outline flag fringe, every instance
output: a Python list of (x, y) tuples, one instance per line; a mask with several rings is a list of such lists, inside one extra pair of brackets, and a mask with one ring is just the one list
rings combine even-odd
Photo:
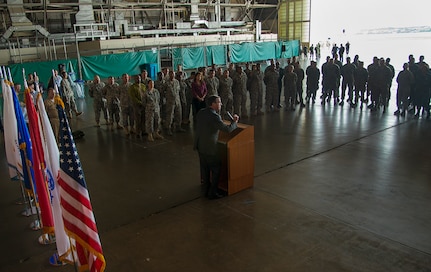
[[(102, 262), (102, 266), (99, 271), (99, 272), (103, 272), (104, 271), (106, 266), (106, 262), (103, 254), (97, 251), (86, 242), (73, 232), (66, 228), (65, 229), (65, 230), (69, 237), (74, 240), (87, 250), (91, 252), (94, 256)], [(82, 271), (84, 271), (88, 270), (88, 266), (87, 269), (82, 270)], [(81, 266), (80, 270), (81, 271), (81, 268), (84, 266)]]

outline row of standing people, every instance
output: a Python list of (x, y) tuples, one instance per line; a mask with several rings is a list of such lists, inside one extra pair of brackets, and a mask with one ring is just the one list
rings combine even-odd
[[(129, 75), (123, 74), (121, 83), (117, 84), (112, 76), (105, 85), (96, 75), (89, 89), (90, 95), (94, 100), (96, 126), (100, 126), (100, 116), (102, 112), (106, 122), (112, 128), (125, 129), (126, 134), (135, 133), (140, 137), (147, 132), (149, 141), (161, 137), (162, 125), (168, 135), (184, 131), (183, 126), (190, 124), (190, 111), (195, 118), (197, 111), (205, 107), (205, 97), (212, 95), (220, 95), (223, 104), (221, 114), (226, 119), (228, 111), (240, 115), (244, 118), (248, 117), (247, 103), (248, 93), (250, 98), (250, 115), (263, 115), (263, 84), (266, 88), (265, 107), (267, 112), (278, 111), (281, 107), (281, 94), (284, 94), (286, 110), (295, 110), (295, 104), (303, 107), (310, 102), (315, 103), (320, 80), (322, 77), (322, 106), (334, 99), (334, 105), (344, 105), (345, 99), (353, 108), (360, 103), (361, 110), (370, 98), (371, 103), (366, 106), (373, 111), (381, 108), (386, 111), (390, 97), (390, 89), (395, 73), (394, 67), (390, 64), (390, 59), (374, 58), (373, 63), (365, 67), (356, 55), (352, 63), (349, 56), (343, 65), (336, 55), (334, 59), (329, 57), (320, 70), (314, 60), (304, 71), (296, 59), (290, 60), (284, 70), (278, 62), (272, 60), (263, 73), (259, 63), (254, 65), (246, 64), (244, 71), (241, 65), (230, 64), (226, 70), (220, 67), (200, 68), (188, 77), (181, 68), (176, 72), (165, 69), (157, 74), (157, 80), (151, 81), (146, 71), (133, 77), (135, 82), (131, 84)], [(412, 56), (397, 78), (398, 86), (397, 102), (398, 110), (394, 113), (404, 115), (408, 108), (416, 107), (418, 115), (420, 108), (425, 112), (429, 112), (429, 87), (431, 83), (429, 69), (422, 57), (418, 64)], [(65, 96), (66, 104), (70, 104), (69, 112), (79, 114), (73, 101), (73, 95), (69, 95), (70, 99)], [(304, 100), (303, 85), (306, 81), (306, 94)], [(61, 88), (67, 90), (67, 80)], [(67, 78), (67, 73), (62, 76)]]
[(246, 106), (247, 90), (250, 92), (252, 115), (262, 114), (262, 73), (259, 65), (254, 65), (250, 71), (243, 71), (241, 66), (236, 66), (234, 71), (232, 66), (227, 70), (215, 69), (199, 68), (197, 72), (192, 72), (190, 77), (185, 78), (186, 73), (182, 71), (173, 72), (166, 69), (158, 73), (157, 78), (154, 82), (149, 78), (146, 71), (134, 76), (134, 83), (131, 83), (128, 74), (122, 74), (122, 83), (116, 84), (114, 78), (110, 77), (105, 85), (97, 75), (89, 87), (89, 94), (93, 98), (96, 126), (100, 126), (100, 118), (102, 113), (106, 123), (113, 129), (115, 125), (119, 129), (125, 128), (126, 134), (135, 133), (139, 138), (144, 133), (148, 133), (148, 139), (160, 138), (161, 125), (169, 136), (175, 131), (184, 131), (183, 126), (190, 124), (190, 112), (195, 116), (199, 110), (205, 107), (205, 98), (214, 95), (220, 95), (223, 101), (222, 114), (226, 117), (227, 112), (240, 113), (246, 118), (248, 114)]

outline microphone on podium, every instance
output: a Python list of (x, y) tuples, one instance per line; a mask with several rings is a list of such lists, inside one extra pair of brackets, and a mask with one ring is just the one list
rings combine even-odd
[(228, 117), (231, 122), (234, 122), (234, 118), (233, 117), (229, 111), (226, 112), (226, 113)]

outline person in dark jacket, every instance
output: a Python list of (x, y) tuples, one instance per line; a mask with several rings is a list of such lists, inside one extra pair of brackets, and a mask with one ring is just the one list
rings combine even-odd
[(221, 165), (221, 160), (217, 145), (219, 131), (223, 131), (229, 133), (236, 129), (239, 116), (235, 114), (229, 125), (224, 123), (219, 113), (221, 109), (222, 103), (220, 97), (216, 95), (212, 95), (207, 98), (207, 107), (198, 111), (196, 118), (196, 129), (194, 141), (194, 149), (198, 151), (200, 160), (201, 176), (203, 183), (204, 192), (207, 197), (211, 199), (214, 199), (222, 197), (218, 193), (218, 185), (220, 177)]
[(306, 101), (308, 104), (311, 98), (314, 105), (316, 97), (316, 93), (319, 88), (320, 71), (317, 67), (316, 64), (318, 64), (314, 61), (311, 61), (311, 65), (307, 67), (306, 72), (307, 77), (306, 86), (307, 89), (306, 94)]

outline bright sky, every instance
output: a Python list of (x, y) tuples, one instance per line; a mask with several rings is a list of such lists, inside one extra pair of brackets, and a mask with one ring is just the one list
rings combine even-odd
[(341, 34), (343, 29), (348, 33), (354, 34), (363, 29), (367, 29), (389, 27), (431, 26), (431, 0), (409, 0), (405, 1), (389, 0), (311, 0), (312, 9), (311, 12), (311, 37), (312, 41), (325, 40), (329, 37), (333, 37)]

